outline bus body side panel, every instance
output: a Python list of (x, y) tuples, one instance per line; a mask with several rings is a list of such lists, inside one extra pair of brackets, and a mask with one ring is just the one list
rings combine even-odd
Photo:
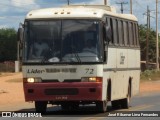
[(132, 89), (131, 87), (132, 93), (132, 95), (134, 95), (138, 93), (139, 91), (139, 86), (140, 76), (139, 78), (140, 74), (140, 58), (139, 54), (140, 56), (140, 51), (136, 49), (130, 49), (132, 50), (128, 50), (128, 68), (132, 70), (129, 72), (129, 76), (131, 77), (132, 81), (132, 87), (131, 85)]
[[(134, 59), (133, 56), (129, 54), (128, 58), (129, 56), (131, 60), (133, 58), (134, 63), (134, 68), (136, 69), (132, 71), (134, 72), (129, 73), (132, 74), (129, 76), (132, 76), (132, 95), (135, 95), (139, 93), (140, 81), (140, 50), (135, 50), (134, 52), (135, 56)], [(132, 64), (130, 61), (130, 66)]]
[[(111, 79), (111, 101), (125, 98), (127, 97), (129, 81), (131, 77), (132, 78), (131, 82), (131, 91), (132, 91), (131, 95), (134, 95), (138, 93), (139, 92), (140, 68), (140, 50), (132, 49), (114, 48), (109, 48), (108, 51), (108, 59), (106, 72), (103, 73), (109, 75), (108, 78), (104, 78), (107, 79)], [(104, 68), (105, 70), (105, 67)]]
[[(106, 81), (106, 83), (104, 84), (106, 84), (104, 89), (103, 90), (103, 97), (102, 95), (103, 100), (106, 100), (107, 95), (107, 91), (108, 83), (107, 83), (110, 78), (111, 80), (111, 82), (115, 79), (116, 74), (115, 73), (114, 71), (116, 68), (117, 54), (116, 49), (112, 48), (108, 48), (108, 55), (106, 55), (107, 57), (107, 64), (104, 64), (104, 66), (103, 73), (104, 71), (103, 76), (104, 81)], [(112, 82), (111, 84), (112, 87), (112, 84)], [(113, 89), (111, 88), (113, 87), (110, 88)]]

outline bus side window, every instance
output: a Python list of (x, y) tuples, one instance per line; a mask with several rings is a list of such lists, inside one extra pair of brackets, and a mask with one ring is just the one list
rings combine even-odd
[(118, 20), (118, 31), (119, 41), (119, 45), (122, 46), (124, 45), (124, 39), (123, 35), (124, 37), (123, 25), (121, 20)]
[(115, 19), (114, 18), (112, 23), (113, 29), (113, 41), (114, 45), (116, 45), (117, 46), (119, 42), (118, 39), (118, 21)]
[(135, 24), (134, 22), (133, 24), (133, 36), (134, 42), (134, 46), (137, 46), (136, 33), (135, 34), (136, 30), (135, 27), (136, 29)]
[(136, 35), (137, 45), (139, 48), (139, 37), (138, 39), (139, 35), (138, 37), (139, 28), (138, 30), (138, 24), (136, 23), (135, 27), (136, 25)]
[(132, 46), (134, 45), (133, 38), (133, 31), (132, 27), (133, 29), (133, 25), (130, 21), (129, 23), (129, 40), (130, 46), (134, 47)]
[(113, 20), (114, 19), (110, 18), (110, 23), (111, 35), (111, 40), (109, 44), (112, 45), (113, 45), (114, 41), (113, 34)]
[(128, 23), (125, 21), (123, 21), (123, 25), (124, 33), (124, 45), (126, 46), (130, 45), (129, 44), (128, 38), (129, 40), (128, 36), (129, 32), (128, 34)]
[(107, 38), (106, 39), (111, 42), (110, 43), (114, 42), (113, 41), (112, 36), (112, 32), (111, 25), (110, 18), (107, 18), (106, 21), (106, 30), (107, 34), (106, 36)]
[(138, 42), (137, 37), (136, 33), (137, 35), (136, 30), (137, 32), (136, 28), (136, 24), (135, 22), (133, 27), (134, 29), (134, 34), (135, 44), (136, 48), (138, 45), (137, 40)]

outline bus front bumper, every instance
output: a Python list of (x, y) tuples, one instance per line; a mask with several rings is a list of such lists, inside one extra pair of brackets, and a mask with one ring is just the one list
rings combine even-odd
[(61, 101), (97, 101), (102, 100), (102, 83), (90, 82), (74, 82), (72, 83), (23, 83), (25, 99), (25, 101), (52, 101), (56, 102)]

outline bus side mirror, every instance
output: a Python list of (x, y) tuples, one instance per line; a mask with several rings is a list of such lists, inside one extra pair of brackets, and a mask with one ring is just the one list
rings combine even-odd
[(22, 42), (23, 40), (23, 33), (24, 29), (23, 28), (19, 28), (17, 34), (17, 41), (18, 41)]
[(17, 34), (17, 53), (18, 61), (22, 60), (22, 53), (23, 43), (24, 33), (24, 29), (23, 28), (19, 28)]
[(19, 44), (19, 48), (22, 49), (23, 43), (24, 33), (24, 29), (23, 28), (19, 28), (17, 34), (17, 40)]

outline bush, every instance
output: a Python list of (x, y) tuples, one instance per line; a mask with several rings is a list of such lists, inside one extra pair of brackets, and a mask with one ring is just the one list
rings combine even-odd
[(160, 80), (160, 71), (152, 70), (147, 70), (143, 72), (141, 72), (141, 80)]

